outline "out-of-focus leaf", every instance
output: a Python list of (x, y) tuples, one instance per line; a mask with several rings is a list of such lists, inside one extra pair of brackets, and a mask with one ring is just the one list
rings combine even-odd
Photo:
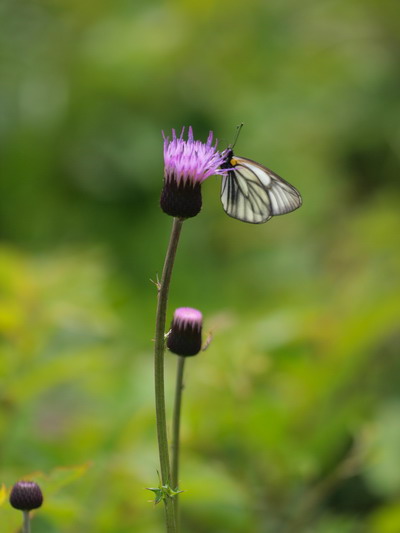
[(400, 505), (397, 501), (383, 506), (379, 510), (372, 514), (371, 518), (368, 522), (369, 531), (372, 533), (397, 533), (400, 527)]
[(397, 495), (400, 489), (400, 471), (393, 466), (397, 456), (400, 443), (400, 403), (389, 403), (383, 405), (381, 410), (377, 412), (376, 420), (370, 424), (366, 433), (366, 440), (365, 444), (368, 452), (368, 460), (365, 466), (365, 476), (374, 491), (378, 494), (385, 497), (393, 497)]
[(0, 488), (0, 506), (3, 505), (7, 498), (7, 490), (5, 484), (3, 483)]

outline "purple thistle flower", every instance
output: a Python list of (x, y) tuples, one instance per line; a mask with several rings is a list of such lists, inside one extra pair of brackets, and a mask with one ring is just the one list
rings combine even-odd
[(11, 491), (9, 500), (11, 505), (18, 510), (27, 511), (38, 508), (42, 505), (43, 501), (43, 497), (42, 492), (40, 488), (35, 482), (31, 481), (20, 481), (15, 483)]
[(205, 144), (200, 141), (194, 141), (193, 131), (191, 125), (189, 128), (187, 141), (183, 140), (184, 127), (179, 138), (176, 137), (176, 133), (174, 129), (172, 131), (172, 142), (163, 134), (164, 142), (165, 180), (169, 182), (174, 181), (181, 183), (189, 182), (193, 185), (200, 183), (212, 175), (226, 173), (219, 168), (226, 158), (216, 150), (217, 141), (213, 147), (213, 133), (211, 130)]
[(202, 206), (201, 189), (201, 183), (210, 176), (218, 174), (225, 174), (228, 170), (219, 168), (225, 161), (224, 156), (216, 150), (217, 142), (213, 143), (213, 133), (210, 131), (206, 144), (194, 139), (192, 127), (189, 127), (187, 140), (183, 140), (184, 127), (179, 138), (173, 128), (171, 140), (163, 134), (164, 142), (164, 185), (161, 196), (160, 206), (166, 214), (181, 218), (189, 218), (198, 214)]
[(182, 307), (175, 310), (173, 319), (171, 325), (171, 329), (167, 338), (167, 346), (171, 352), (181, 356), (192, 356), (198, 354), (202, 346), (202, 313), (196, 309), (188, 307)]

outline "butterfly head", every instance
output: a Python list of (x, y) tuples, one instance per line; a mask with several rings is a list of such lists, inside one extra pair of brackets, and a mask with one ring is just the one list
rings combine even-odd
[(224, 161), (221, 165), (221, 169), (230, 169), (236, 166), (237, 165), (237, 161), (234, 156), (233, 151), (231, 147), (228, 147), (223, 154), (224, 156)]

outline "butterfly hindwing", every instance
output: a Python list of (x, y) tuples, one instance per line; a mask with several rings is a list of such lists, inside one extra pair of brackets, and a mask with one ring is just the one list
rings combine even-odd
[(234, 156), (230, 149), (227, 153), (227, 159), (223, 167), (227, 169), (227, 173), (222, 179), (221, 199), (225, 212), (230, 216), (245, 222), (257, 224), (267, 222), (271, 217), (288, 213), (300, 207), (302, 203), (301, 197), (297, 189), (267, 168), (249, 159)]

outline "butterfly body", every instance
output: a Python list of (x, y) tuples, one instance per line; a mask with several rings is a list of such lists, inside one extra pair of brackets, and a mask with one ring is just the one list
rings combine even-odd
[(230, 216), (245, 222), (256, 224), (267, 222), (271, 217), (288, 213), (302, 206), (301, 196), (297, 189), (266, 167), (252, 160), (234, 155), (233, 150), (229, 147), (226, 151), (226, 160), (220, 167), (228, 170), (222, 179), (221, 199), (225, 212)]

